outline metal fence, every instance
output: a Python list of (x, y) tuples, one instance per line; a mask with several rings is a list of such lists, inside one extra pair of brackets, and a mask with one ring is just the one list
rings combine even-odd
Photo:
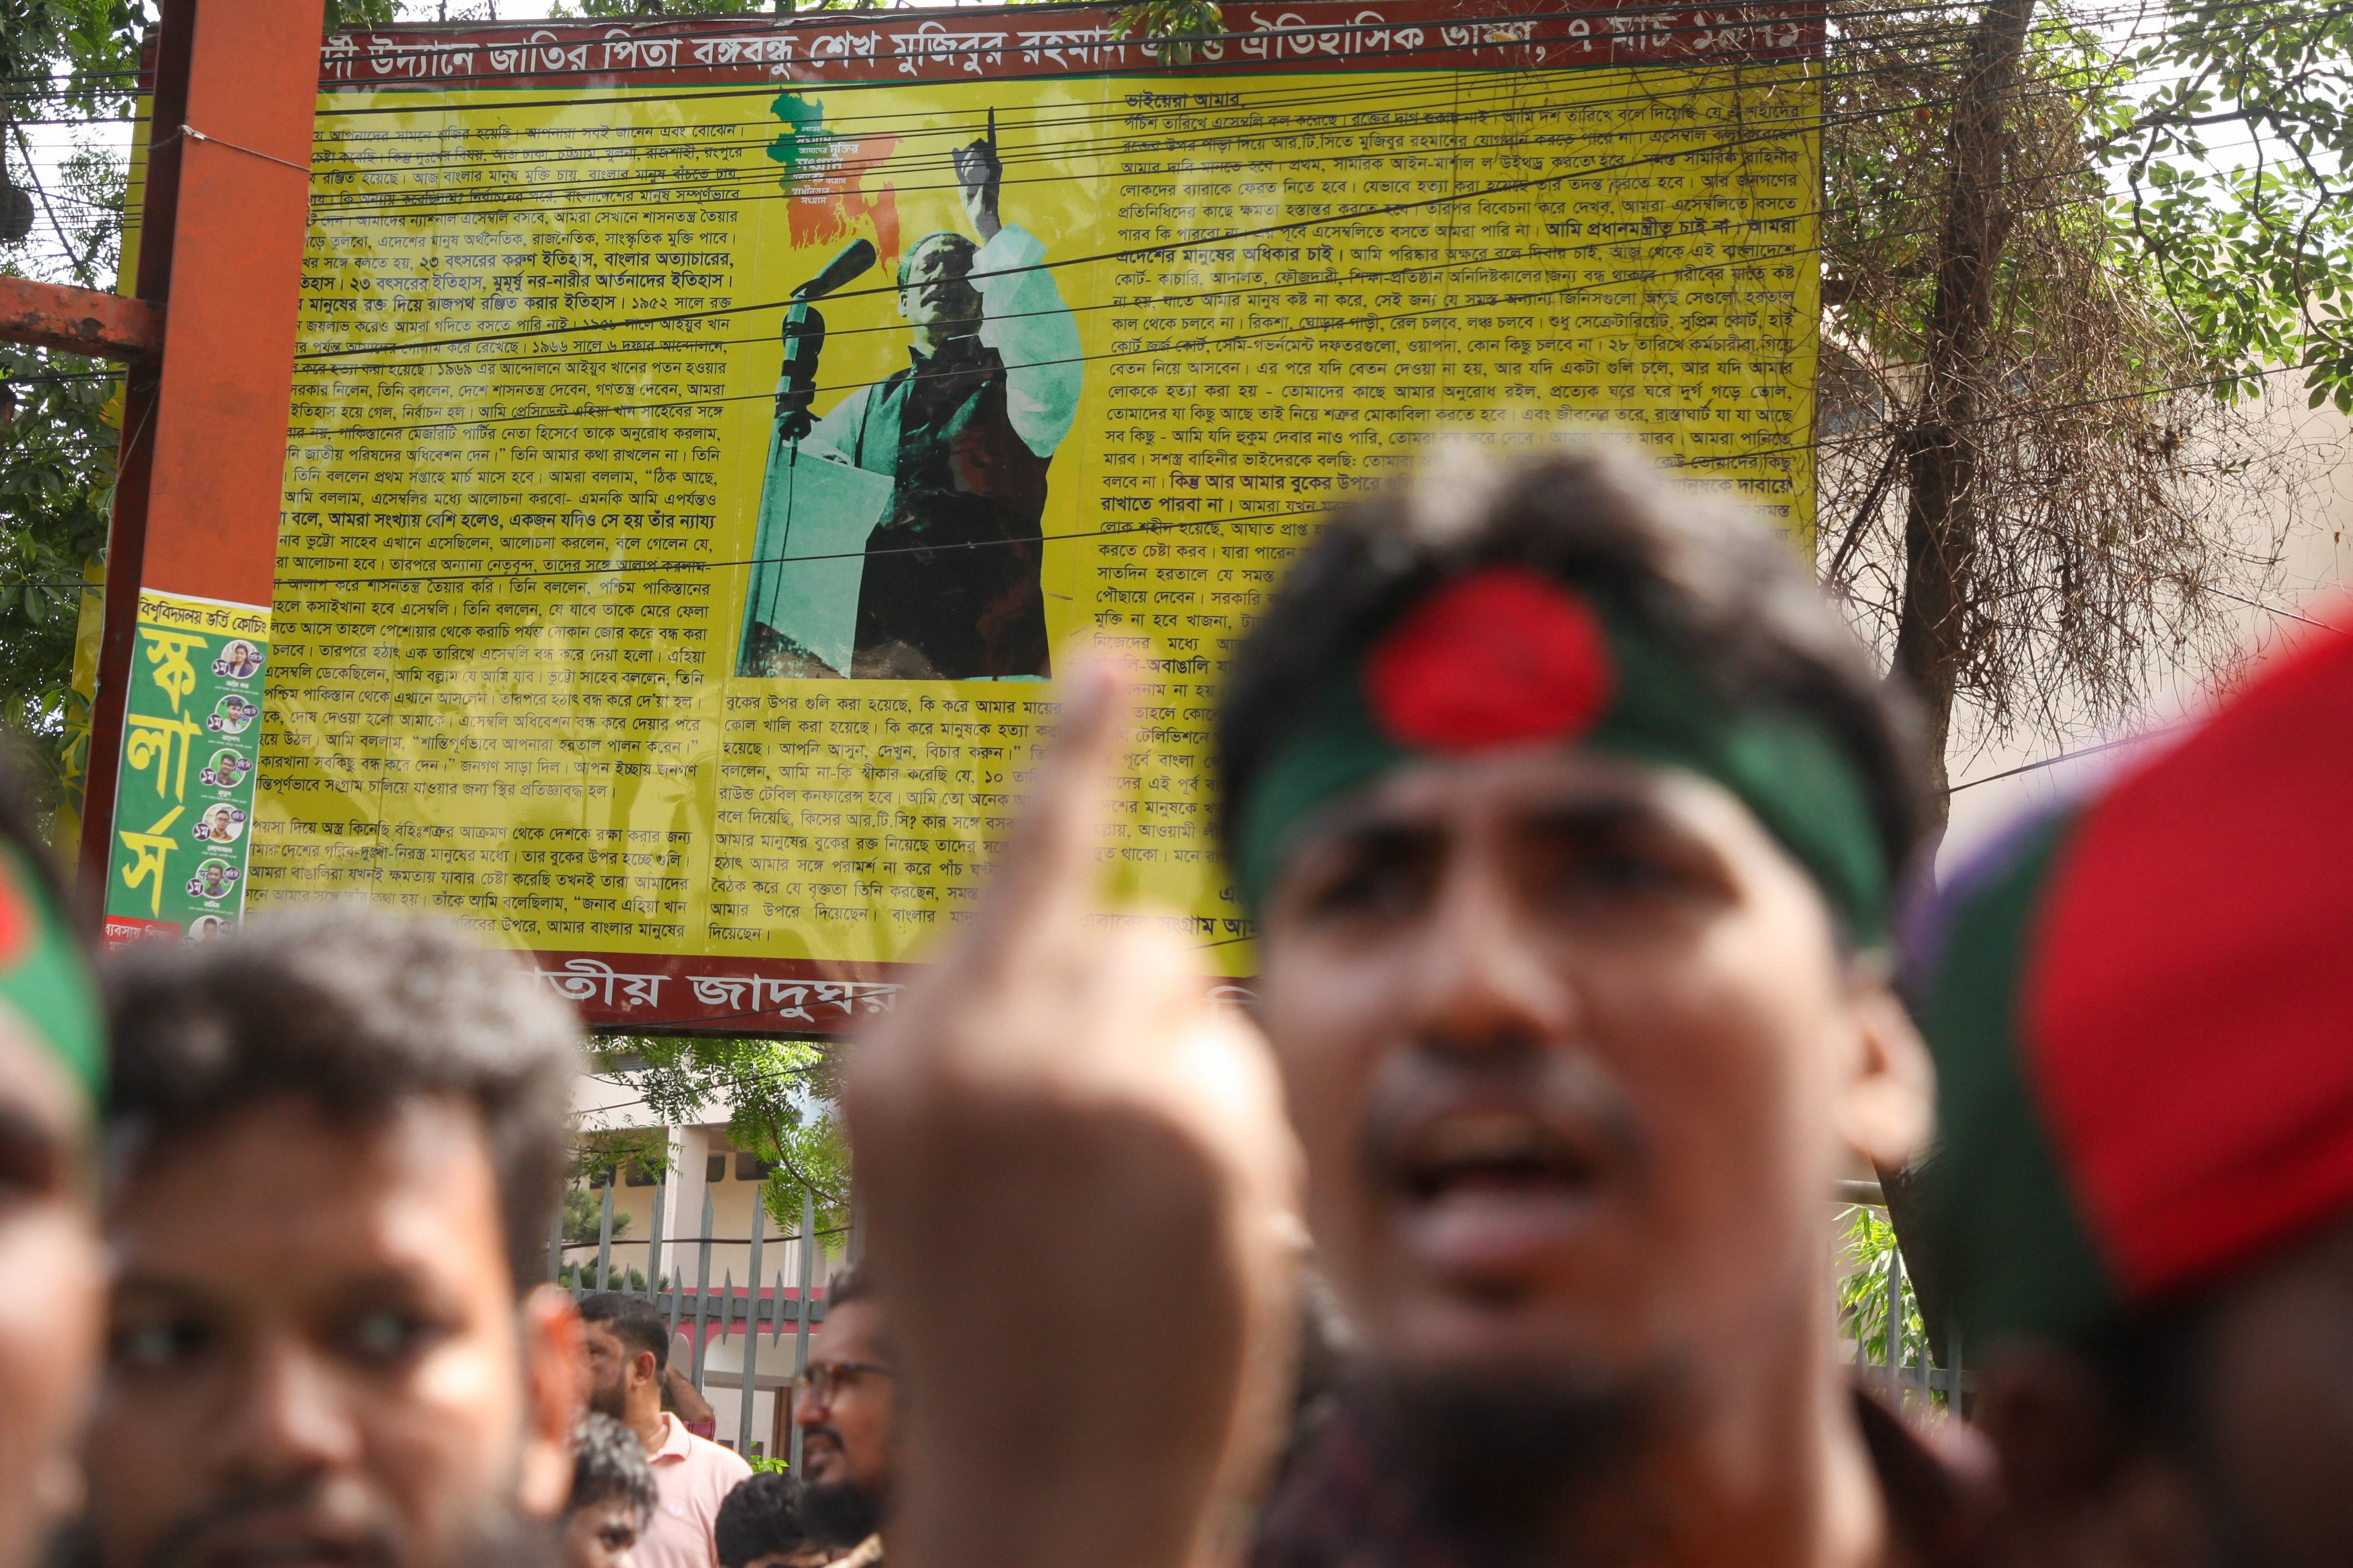
[[(702, 1211), (697, 1234), (664, 1238), (669, 1173), (657, 1175), (649, 1236), (617, 1244), (632, 1252), (644, 1247), (645, 1272), (615, 1267), (615, 1181), (603, 1182), (599, 1236), (595, 1242), (565, 1242), (560, 1209), (552, 1226), (548, 1245), (547, 1282), (565, 1285), (575, 1297), (608, 1289), (643, 1296), (663, 1315), (673, 1342), (683, 1332), (692, 1349), (688, 1379), (705, 1397), (715, 1375), (707, 1363), (712, 1338), (725, 1345), (738, 1331), (744, 1335), (742, 1370), (715, 1373), (721, 1387), (732, 1380), (738, 1395), (735, 1450), (748, 1458), (762, 1451), (753, 1439), (765, 1333), (767, 1357), (781, 1356), (786, 1327), (791, 1330), (790, 1373), (775, 1373), (774, 1397), (786, 1399), (788, 1382), (807, 1370), (810, 1328), (827, 1315), (814, 1276), (818, 1245), (797, 1247), (797, 1281), (789, 1288), (780, 1268), (767, 1286), (760, 1283), (766, 1237), (766, 1204), (755, 1194), (749, 1237), (713, 1235), (715, 1199), (708, 1183), (702, 1186)], [(1898, 1409), (1918, 1414), (1936, 1406), (1964, 1411), (1978, 1379), (1963, 1366), (1958, 1330), (1947, 1337), (1947, 1364), (1936, 1365), (1923, 1339), (1915, 1355), (1905, 1329), (1917, 1314), (1898, 1251), (1889, 1254), (1878, 1332), (1856, 1332), (1852, 1362), (1857, 1382)], [(713, 1286), (712, 1247), (749, 1245), (749, 1270), (745, 1286), (738, 1288), (729, 1268)], [(1884, 1199), (1875, 1184), (1847, 1183), (1838, 1194), (1842, 1205), (1884, 1208)], [(799, 1229), (773, 1238), (780, 1245), (819, 1237), (812, 1198), (804, 1191)], [(668, 1247), (693, 1249), (694, 1284), (662, 1267)], [(788, 1429), (789, 1464), (799, 1466), (800, 1434), (779, 1405), (776, 1425)], [(860, 1238), (852, 1227), (847, 1251), (854, 1262)], [(593, 1249), (594, 1261), (565, 1257)]]
[[(1927, 1336), (1921, 1334), (1915, 1352), (1905, 1329), (1919, 1314), (1898, 1249), (1887, 1254), (1878, 1332), (1855, 1332), (1852, 1360), (1856, 1381), (1899, 1411), (1918, 1415), (1940, 1406), (1957, 1415), (1966, 1414), (1978, 1378), (1964, 1366), (1962, 1336), (1957, 1325), (1946, 1335), (1947, 1365), (1935, 1363)], [(1884, 1195), (1876, 1183), (1841, 1183), (1839, 1201), (1848, 1205), (1885, 1208)]]
[[(810, 1327), (827, 1315), (814, 1276), (818, 1237), (813, 1198), (804, 1191), (798, 1232), (775, 1237), (779, 1245), (809, 1238), (813, 1244), (797, 1247), (797, 1282), (788, 1288), (780, 1268), (766, 1286), (761, 1282), (768, 1222), (765, 1194), (754, 1194), (750, 1237), (714, 1236), (715, 1198), (708, 1183), (702, 1186), (702, 1213), (696, 1235), (664, 1237), (669, 1172), (657, 1175), (649, 1237), (619, 1244), (628, 1251), (645, 1248), (645, 1272), (615, 1268), (615, 1181), (605, 1179), (597, 1241), (566, 1243), (562, 1208), (554, 1216), (548, 1241), (547, 1282), (566, 1286), (575, 1297), (614, 1289), (649, 1300), (665, 1319), (672, 1342), (685, 1334), (691, 1350), (688, 1379), (705, 1398), (715, 1376), (723, 1387), (731, 1375), (707, 1365), (713, 1337), (723, 1345), (740, 1331), (744, 1337), (742, 1369), (732, 1376), (739, 1397), (734, 1449), (748, 1459), (763, 1449), (753, 1440), (764, 1331), (769, 1357), (781, 1357), (786, 1330), (791, 1328), (790, 1378), (807, 1368)], [(730, 1268), (714, 1287), (712, 1278), (712, 1247), (749, 1246), (748, 1279), (739, 1290)], [(778, 1426), (788, 1429), (789, 1463), (798, 1467), (801, 1434), (787, 1417), (788, 1377), (779, 1370), (773, 1385)], [(665, 1268), (666, 1248), (692, 1249), (694, 1283), (686, 1285), (682, 1269)], [(848, 1250), (854, 1262), (860, 1240), (853, 1228)], [(565, 1257), (594, 1248), (594, 1261)]]

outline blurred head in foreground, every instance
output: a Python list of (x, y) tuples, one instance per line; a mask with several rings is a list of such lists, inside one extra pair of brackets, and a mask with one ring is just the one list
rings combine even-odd
[(1919, 1219), (1904, 1238), (1925, 1310), (1961, 1336), (1982, 1376), (1975, 1416), (1996, 1443), (2034, 1561), (2126, 1564), (2343, 1563), (2353, 1552), (2353, 1058), (2343, 976), (2353, 937), (2353, 639), (2333, 636), (2271, 668), (2187, 738), (2123, 773), (2094, 797), (2018, 828), (1956, 876), (1907, 931), (1907, 979), (1944, 1087), (1937, 1145), (1923, 1171)]
[(884, 1305), (863, 1273), (855, 1269), (836, 1276), (828, 1290), (826, 1315), (812, 1337), (807, 1369), (796, 1384), (792, 1417), (801, 1435), (800, 1519), (813, 1539), (833, 1546), (854, 1546), (885, 1524), (891, 1504), (896, 1447), (897, 1393)]
[(100, 1347), (103, 1272), (93, 1213), (92, 1130), (104, 1072), (101, 1016), (85, 953), (62, 917), (62, 900), (10, 771), (0, 776), (0, 1278), (9, 1281), (0, 1299), (0, 1568), (27, 1568), (49, 1526), (79, 1500), (73, 1449)]
[(738, 1485), (723, 1502), (715, 1520), (713, 1535), (721, 1568), (818, 1568), (828, 1559), (828, 1550), (807, 1538), (799, 1515), (798, 1485), (788, 1477), (771, 1472), (756, 1474)]
[(479, 950), (452, 927), (347, 909), (259, 919), (235, 934), (192, 947), (145, 943), (116, 954), (107, 985), (114, 1043), (104, 1228), (115, 1266), (109, 1352), (88, 1452), (92, 1542), (108, 1568), (444, 1568), (542, 1558), (574, 1479), (570, 1436), (581, 1400), (577, 1320), (563, 1292), (535, 1289), (564, 1167), (569, 1097), (578, 1060), (572, 1018), (508, 956)]
[(1767, 1470), (1793, 1446), (1804, 1468), (1861, 1451), (1828, 1342), (1832, 1182), (1860, 1158), (1901, 1166), (1926, 1131), (1926, 1059), (1887, 985), (1882, 955), (1889, 892), (1921, 833), (1920, 786), (1905, 717), (1782, 536), (1610, 453), (1571, 451), (1512, 467), (1454, 452), (1409, 491), (1341, 510), (1294, 567), (1230, 668), (1219, 730), (1224, 842), (1259, 926), (1262, 1011), (1310, 1166), (1309, 1217), (1321, 1259), (1407, 1434), (1468, 1512), (1491, 1521), (1561, 1508), (1574, 1483), (1662, 1451), (1746, 1451)]
[(571, 1489), (556, 1528), (565, 1559), (561, 1568), (635, 1568), (634, 1550), (658, 1503), (657, 1483), (639, 1438), (617, 1419), (592, 1411), (583, 1416), (575, 1432), (575, 1465)]

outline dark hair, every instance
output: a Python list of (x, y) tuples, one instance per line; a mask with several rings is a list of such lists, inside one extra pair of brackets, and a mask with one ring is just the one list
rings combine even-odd
[(909, 286), (909, 269), (913, 261), (924, 247), (937, 241), (944, 241), (962, 250), (968, 263), (977, 255), (979, 247), (966, 237), (953, 230), (939, 230), (926, 234), (919, 238), (902, 253), (896, 268), (897, 287), (902, 290)]
[(827, 1289), (826, 1303), (828, 1310), (860, 1300), (879, 1300), (879, 1293), (868, 1270), (860, 1266), (850, 1266), (832, 1274)]
[(137, 942), (112, 956), (103, 978), (115, 1057), (106, 1127), (114, 1160), (133, 1163), (153, 1146), (208, 1133), (238, 1110), (277, 1098), (300, 1098), (339, 1122), (370, 1123), (406, 1101), (441, 1097), (469, 1105), (479, 1116), (496, 1182), (506, 1253), (518, 1295), (541, 1273), (567, 1158), (570, 1099), (580, 1065), (575, 1018), (510, 955), (480, 947), (447, 922), (398, 918), (354, 904), (261, 916), (235, 931), (198, 944)]
[(760, 1557), (796, 1551), (808, 1539), (798, 1519), (799, 1488), (783, 1473), (765, 1472), (752, 1475), (738, 1484), (722, 1502), (712, 1526), (718, 1559), (723, 1568), (740, 1568)]
[(1440, 581), (1476, 565), (1512, 563), (1619, 595), (1732, 704), (1778, 704), (1818, 721), (1852, 756), (1870, 792), (1876, 827), (1890, 865), (1901, 871), (1919, 844), (1928, 820), (1916, 721), (1909, 702), (1876, 673), (1865, 650), (1822, 595), (1788, 541), (1726, 503), (1673, 489), (1643, 461), (1593, 446), (1514, 463), (1481, 458), (1475, 469), (1449, 455), (1416, 485), (1340, 507), (1291, 569), (1229, 664), (1217, 730), (1220, 834), (1230, 858), (1237, 847), (1240, 806), (1273, 752), (1343, 663), (1352, 660), (1386, 623)]
[(573, 1483), (564, 1511), (568, 1514), (594, 1503), (617, 1499), (634, 1506), (642, 1527), (659, 1501), (657, 1483), (641, 1441), (632, 1430), (609, 1416), (592, 1412), (582, 1415), (574, 1430), (575, 1467)]
[(665, 1319), (649, 1300), (618, 1292), (610, 1291), (590, 1294), (580, 1300), (578, 1310), (586, 1322), (605, 1324), (632, 1354), (650, 1352), (655, 1357), (658, 1374), (667, 1367), (670, 1336)]

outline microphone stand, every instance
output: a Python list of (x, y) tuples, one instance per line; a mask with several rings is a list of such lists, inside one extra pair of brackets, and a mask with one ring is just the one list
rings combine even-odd
[(785, 499), (786, 525), (777, 560), (772, 561), (768, 608), (772, 616), (781, 588), (781, 568), (790, 560), (797, 463), (802, 442), (814, 426), (808, 410), (814, 398), (818, 361), (826, 331), (823, 317), (810, 304), (807, 284), (795, 290), (781, 330), (786, 343), (785, 368), (786, 384), (777, 395), (778, 434), (789, 446)]
[[(827, 331), (823, 318), (811, 302), (837, 289), (874, 265), (876, 255), (872, 242), (860, 237), (843, 247), (818, 275), (793, 290), (781, 331), (784, 342), (783, 373), (776, 398), (776, 437), (789, 446), (785, 497), (786, 524), (778, 559), (754, 564), (772, 567), (766, 607), (772, 618), (781, 588), (781, 567), (789, 562), (799, 450), (814, 425), (810, 411), (816, 393), (818, 363)], [(747, 621), (752, 613), (747, 594)]]

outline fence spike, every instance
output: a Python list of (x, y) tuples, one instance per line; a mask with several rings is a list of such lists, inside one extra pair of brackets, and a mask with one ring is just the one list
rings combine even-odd
[(747, 1341), (744, 1351), (739, 1405), (738, 1454), (748, 1460), (751, 1450), (751, 1436), (757, 1389), (759, 1277), (764, 1245), (765, 1215), (765, 1186), (754, 1189), (747, 1296)]
[(659, 1303), (661, 1247), (663, 1237), (667, 1166), (657, 1177), (653, 1198), (652, 1215), (648, 1244), (646, 1277), (647, 1299), (649, 1303)]
[(699, 1393), (705, 1393), (705, 1369), (709, 1299), (709, 1271), (712, 1261), (712, 1232), (714, 1222), (714, 1198), (707, 1182), (704, 1185), (701, 1231), (699, 1237), (699, 1260), (691, 1381)]
[(596, 1270), (596, 1290), (601, 1293), (608, 1289), (610, 1251), (614, 1222), (615, 1181), (613, 1173), (608, 1172), (605, 1182), (600, 1220)]
[(554, 1285), (558, 1282), (561, 1271), (563, 1243), (564, 1205), (560, 1202), (552, 1216), (549, 1236), (547, 1284)]
[[(794, 1369), (796, 1379), (807, 1371), (810, 1323), (813, 1308), (812, 1292), (814, 1265), (813, 1253), (816, 1233), (813, 1193), (804, 1185), (797, 1256), (798, 1280)], [(802, 1458), (801, 1429), (797, 1422), (791, 1423), (789, 1437), (789, 1465), (797, 1473)]]
[(1902, 1407), (1903, 1334), (1903, 1262), (1900, 1248), (1891, 1246), (1888, 1254), (1888, 1274), (1886, 1298), (1886, 1320), (1883, 1329), (1886, 1356), (1886, 1386), (1889, 1402), (1900, 1411)]

